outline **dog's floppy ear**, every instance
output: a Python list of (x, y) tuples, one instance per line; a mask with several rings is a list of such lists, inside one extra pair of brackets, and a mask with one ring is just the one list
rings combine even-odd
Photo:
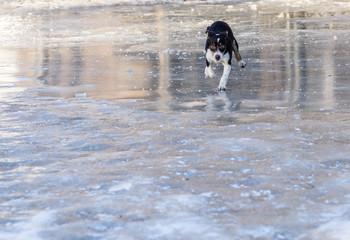
[(216, 33), (212, 31), (207, 30), (206, 32), (208, 36), (208, 38), (210, 38), (215, 35), (216, 35)]

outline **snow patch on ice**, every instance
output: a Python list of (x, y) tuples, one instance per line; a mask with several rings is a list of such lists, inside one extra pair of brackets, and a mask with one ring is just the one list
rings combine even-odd
[(116, 192), (124, 190), (130, 190), (132, 187), (133, 186), (131, 182), (124, 182), (126, 183), (121, 183), (113, 186), (109, 188), (109, 190), (107, 191), (112, 192)]
[(250, 192), (242, 193), (241, 196), (244, 197), (248, 197), (256, 199), (271, 200), (275, 198), (275, 197), (271, 190), (265, 190), (261, 189), (259, 190), (254, 190)]
[(200, 196), (207, 197), (207, 198), (219, 196), (217, 193), (211, 192), (203, 192), (205, 193), (201, 193)]
[(38, 213), (26, 221), (22, 221), (14, 224), (13, 226), (16, 231), (11, 232), (13, 233), (0, 232), (1, 239), (5, 239), (26, 240), (30, 239), (33, 240), (40, 240), (44, 239), (40, 236), (40, 232), (47, 231), (55, 225), (53, 224), (56, 219), (56, 211), (44, 211)]
[(200, 217), (193, 214), (187, 213), (179, 213), (172, 217), (173, 218), (164, 219), (164, 221), (157, 221), (154, 225), (150, 227), (149, 231), (153, 233), (153, 239), (168, 239), (170, 236), (170, 239), (203, 239), (201, 240), (210, 239), (221, 239), (223, 240), (228, 239), (232, 239), (232, 236), (228, 236), (219, 225), (213, 223), (209, 221), (208, 217)]
[(304, 234), (299, 238), (297, 239), (302, 240), (307, 240), (305, 239), (312, 240), (325, 239), (344, 240), (348, 240), (350, 235), (350, 221), (348, 220), (341, 220), (337, 220), (331, 221), (322, 225), (321, 225), (316, 229), (308, 233)]

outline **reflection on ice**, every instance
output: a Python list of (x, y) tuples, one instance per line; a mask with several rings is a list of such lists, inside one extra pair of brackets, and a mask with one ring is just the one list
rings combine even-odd
[[(26, 48), (18, 51), (19, 59), (27, 64), (21, 67), (21, 76), (39, 79), (45, 87), (41, 94), (70, 97), (80, 93), (86, 93), (88, 97), (101, 100), (119, 100), (128, 99), (151, 100), (152, 109), (185, 110), (193, 110), (192, 105), (199, 110), (211, 109), (212, 98), (216, 98), (215, 85), (219, 79), (211, 80), (203, 78), (203, 65), (205, 61), (203, 51), (204, 38), (203, 29), (212, 22), (203, 20), (201, 12), (214, 13), (219, 7), (213, 8), (209, 11), (206, 5), (193, 7), (189, 9), (164, 5), (162, 6), (133, 8), (125, 7), (98, 9), (100, 15), (91, 10), (79, 12), (73, 11), (55, 13), (34, 18), (36, 27), (42, 31), (34, 36), (40, 43), (37, 48)], [(343, 29), (349, 27), (341, 22), (347, 15), (315, 12), (285, 12), (281, 13), (258, 11), (252, 16), (230, 6), (225, 10), (242, 19), (239, 25), (232, 19), (233, 27), (240, 41), (243, 54), (250, 67), (241, 71), (235, 64), (229, 80), (227, 98), (237, 111), (250, 99), (264, 101), (267, 108), (286, 106), (300, 108), (325, 109), (331, 110), (337, 108), (340, 102), (348, 98), (346, 82), (348, 71), (346, 60), (348, 35)], [(74, 33), (67, 29), (72, 20), (82, 22), (78, 25), (73, 25)], [(196, 98), (186, 99), (188, 94), (194, 94)], [(325, 26), (320, 19), (320, 14), (324, 18)], [(77, 40), (76, 35), (86, 36)], [(111, 22), (120, 22), (117, 26)], [(252, 18), (256, 23), (250, 24)], [(122, 27), (127, 23), (128, 28)]]
[[(316, 3), (312, 1), (274, 1), (215, 4), (192, 1), (167, 5), (127, 4), (111, 5), (109, 0), (102, 1), (107, 5), (92, 6), (97, 0), (63, 6), (61, 1), (36, 1), (36, 5), (26, 0), (0, 4), (0, 154), (0, 236), (5, 239), (194, 239), (317, 239), (347, 239), (348, 234), (350, 193), (349, 188), (350, 154), (348, 146), (350, 140), (349, 119), (349, 25), (350, 7), (347, 2), (331, 1)], [(216, 92), (219, 79), (209, 80), (204, 77), (204, 47), (206, 26), (221, 18), (230, 23), (240, 44), (241, 52), (248, 65), (243, 71), (234, 63), (225, 93)]]

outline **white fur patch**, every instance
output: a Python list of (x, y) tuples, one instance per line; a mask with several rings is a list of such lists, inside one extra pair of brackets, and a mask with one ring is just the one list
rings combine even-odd
[[(206, 67), (205, 70), (205, 76), (208, 77), (213, 78), (215, 75), (212, 67), (214, 63), (217, 64), (221, 63), (224, 65), (224, 69), (223, 74), (220, 80), (220, 82), (218, 88), (220, 90), (225, 90), (226, 88), (227, 79), (228, 79), (231, 69), (231, 65), (228, 64), (229, 58), (229, 53), (227, 53), (223, 55), (222, 52), (218, 51), (217, 51), (213, 53), (212, 51), (208, 50), (206, 54), (206, 57), (209, 63), (210, 63), (209, 67)], [(220, 59), (218, 62), (215, 57), (217, 55), (221, 56), (220, 57)]]
[(223, 63), (224, 67), (223, 75), (222, 76), (220, 80), (218, 88), (221, 92), (221, 90), (226, 90), (226, 85), (231, 69), (231, 65), (227, 64), (228, 63)]
[(245, 61), (241, 60), (240, 62), (239, 60), (239, 66), (242, 68), (244, 68), (246, 65)]
[(215, 76), (215, 74), (213, 70), (212, 64), (210, 64), (210, 66), (205, 68), (205, 76), (207, 77), (214, 78)]
[(220, 90), (224, 90), (226, 89), (226, 85), (231, 69), (231, 65), (228, 64), (229, 58), (229, 53), (226, 53), (223, 58), (221, 62), (223, 64), (224, 68), (223, 74), (220, 80), (220, 82), (218, 88)]
[[(227, 54), (227, 60), (226, 62), (228, 62), (229, 55), (227, 52), (224, 56), (222, 53), (223, 52), (217, 51), (213, 52), (209, 50), (208, 50), (206, 54), (206, 59), (207, 59), (209, 63), (213, 63), (217, 64), (219, 63), (223, 63), (223, 61), (225, 61), (225, 57)], [(219, 61), (217, 61), (215, 57), (217, 55), (221, 56), (220, 57)]]

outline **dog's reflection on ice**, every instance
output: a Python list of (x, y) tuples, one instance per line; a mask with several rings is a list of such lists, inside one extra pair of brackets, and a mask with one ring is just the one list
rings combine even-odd
[(232, 99), (231, 99), (228, 97), (226, 92), (218, 92), (217, 94), (209, 95), (206, 98), (206, 104), (207, 102), (206, 109), (208, 111), (223, 111), (228, 112), (240, 110), (241, 101), (235, 101)]

